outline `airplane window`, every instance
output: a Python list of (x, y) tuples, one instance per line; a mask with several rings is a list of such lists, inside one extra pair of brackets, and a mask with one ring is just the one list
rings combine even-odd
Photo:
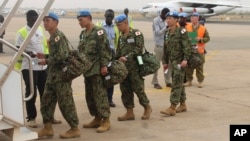
[(152, 5), (148, 5), (146, 6), (145, 6), (141, 9), (146, 9), (154, 7)]

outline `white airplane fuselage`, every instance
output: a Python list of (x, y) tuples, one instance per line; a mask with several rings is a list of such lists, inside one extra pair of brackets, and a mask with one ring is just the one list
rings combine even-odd
[[(138, 11), (145, 17), (150, 18), (152, 18), (158, 16), (160, 12), (163, 8), (169, 8), (170, 11), (185, 12), (189, 15), (190, 15), (194, 12), (198, 12), (200, 14), (205, 17), (209, 17), (223, 14), (236, 8), (238, 7), (234, 6), (236, 7), (226, 5), (224, 6), (221, 4), (216, 6), (210, 7), (204, 7), (208, 5), (204, 4), (199, 4), (199, 6), (194, 5), (197, 3), (185, 3), (185, 0), (180, 1), (180, 0), (178, 1), (172, 1), (160, 3), (150, 3), (145, 6)], [(216, 3), (213, 4), (216, 5)], [(209, 5), (211, 5), (210, 3)]]

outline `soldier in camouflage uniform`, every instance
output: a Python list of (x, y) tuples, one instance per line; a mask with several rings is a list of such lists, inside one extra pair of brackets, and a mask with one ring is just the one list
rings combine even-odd
[[(186, 107), (185, 100), (186, 102), (186, 96), (185, 89), (183, 85), (185, 70), (184, 70), (187, 65), (187, 60), (188, 60), (191, 53), (191, 43), (188, 36), (188, 33), (185, 28), (177, 26), (178, 18), (178, 13), (176, 12), (170, 12), (166, 14), (167, 18), (167, 23), (169, 26), (168, 30), (166, 32), (164, 40), (164, 53), (163, 57), (164, 69), (168, 69), (168, 63), (170, 60), (173, 69), (172, 74), (172, 88), (170, 98), (171, 105), (170, 107), (166, 109), (161, 111), (161, 113), (169, 116), (173, 116), (178, 112), (183, 112), (187, 110)], [(176, 109), (176, 107), (180, 102), (180, 106)]]
[[(38, 138), (45, 137), (50, 137), (54, 135), (52, 127), (53, 114), (55, 110), (57, 100), (61, 112), (63, 116), (71, 128), (66, 133), (60, 134), (60, 138), (71, 138), (80, 137), (80, 131), (78, 127), (79, 120), (77, 114), (75, 105), (72, 94), (72, 89), (71, 87), (72, 81), (63, 81), (62, 79), (63, 73), (61, 65), (63, 61), (64, 61), (68, 58), (69, 50), (68, 45), (68, 41), (65, 36), (61, 31), (57, 29), (58, 21), (58, 16), (54, 13), (49, 13), (49, 15), (44, 17), (44, 27), (50, 33), (49, 46), (50, 46), (49, 51), (50, 53), (47, 59), (41, 59), (38, 64), (48, 64), (48, 75), (45, 86), (45, 90), (41, 102), (41, 111), (43, 119), (44, 128), (38, 131)], [(40, 59), (42, 55), (37, 54)]]
[(98, 127), (97, 130), (98, 133), (104, 132), (110, 129), (110, 119), (109, 121), (110, 113), (110, 109), (107, 94), (107, 90), (104, 84), (105, 77), (108, 73), (107, 66), (110, 61), (111, 61), (112, 55), (107, 35), (104, 29), (93, 24), (92, 21), (92, 17), (90, 12), (86, 10), (81, 10), (78, 14), (77, 18), (81, 27), (86, 29), (81, 32), (80, 37), (80, 41), (78, 47), (78, 49), (86, 54), (89, 59), (93, 64), (91, 68), (84, 74), (85, 80), (85, 95), (88, 108), (91, 115), (96, 117), (89, 123), (82, 126), (85, 128), (94, 128)]
[(120, 88), (122, 93), (122, 101), (127, 111), (123, 116), (118, 117), (118, 120), (121, 121), (130, 120), (134, 120), (135, 116), (133, 111), (134, 105), (134, 97), (133, 93), (136, 93), (139, 99), (140, 104), (144, 107), (144, 112), (141, 118), (144, 120), (149, 119), (151, 114), (152, 110), (151, 106), (149, 105), (149, 101), (144, 90), (144, 80), (139, 74), (139, 65), (137, 60), (137, 56), (142, 54), (144, 46), (144, 38), (142, 33), (138, 30), (130, 28), (128, 22), (127, 16), (125, 14), (121, 14), (115, 18), (115, 21), (119, 30), (121, 31), (121, 34), (119, 38), (116, 57), (115, 58), (120, 60), (124, 62), (126, 66), (128, 71), (128, 75), (126, 79), (120, 84)]

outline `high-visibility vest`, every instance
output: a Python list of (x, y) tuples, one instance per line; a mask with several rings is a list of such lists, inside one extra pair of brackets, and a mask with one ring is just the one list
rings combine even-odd
[[(115, 50), (117, 48), (118, 42), (119, 37), (120, 33), (117, 26), (115, 25), (114, 24), (115, 36), (115, 40), (114, 44)], [(103, 27), (103, 22), (97, 22), (95, 25), (99, 27)]]
[[(201, 38), (203, 38), (205, 34), (206, 30), (206, 28), (204, 26), (200, 25), (199, 26), (197, 30), (197, 36)], [(205, 43), (201, 43), (199, 42), (197, 43), (198, 49), (198, 53), (203, 54), (204, 54), (205, 48)], [(193, 28), (192, 24), (188, 24), (187, 23), (186, 28), (188, 32), (193, 32)]]
[[(45, 54), (49, 54), (49, 52), (47, 40), (45, 36), (43, 28), (40, 26), (39, 25), (38, 30), (40, 30), (43, 34), (43, 53)], [(28, 35), (29, 31), (27, 30), (26, 26), (24, 27), (19, 30), (18, 29), (18, 33), (23, 37), (21, 38), (26, 39)], [(23, 58), (22, 55), (18, 60), (14, 67), (16, 70), (20, 70), (22, 66), (22, 62)]]

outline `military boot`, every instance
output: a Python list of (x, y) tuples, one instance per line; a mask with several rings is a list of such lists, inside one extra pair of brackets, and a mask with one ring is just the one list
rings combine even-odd
[(192, 86), (192, 82), (190, 81), (188, 81), (182, 85), (186, 86), (184, 87)]
[(102, 121), (102, 118), (99, 116), (95, 116), (95, 117), (91, 122), (87, 124), (83, 124), (83, 128), (96, 128), (100, 126)]
[(203, 82), (199, 82), (198, 84), (198, 88), (202, 88), (203, 86)]
[(150, 118), (150, 114), (152, 113), (152, 107), (149, 105), (144, 107), (144, 112), (141, 118), (142, 120), (146, 120)]
[(71, 129), (64, 133), (59, 135), (60, 137), (61, 138), (66, 139), (80, 137), (80, 131), (78, 127), (71, 127)]
[(134, 120), (135, 118), (135, 116), (133, 112), (133, 108), (127, 108), (127, 112), (122, 116), (118, 117), (118, 121), (123, 121), (130, 120)]
[(101, 124), (97, 129), (97, 133), (102, 133), (108, 131), (110, 128), (110, 121), (108, 116), (107, 118), (103, 118), (103, 120)]
[(185, 112), (187, 111), (187, 108), (185, 102), (181, 102), (181, 103), (176, 109), (176, 113)]
[(176, 112), (176, 105), (175, 104), (171, 104), (171, 106), (167, 109), (160, 111), (160, 113), (170, 116), (175, 116)]
[(52, 126), (52, 123), (48, 122), (49, 123), (44, 123), (44, 128), (39, 131), (38, 132), (38, 138), (42, 138), (45, 137), (49, 138), (53, 137), (54, 134)]

